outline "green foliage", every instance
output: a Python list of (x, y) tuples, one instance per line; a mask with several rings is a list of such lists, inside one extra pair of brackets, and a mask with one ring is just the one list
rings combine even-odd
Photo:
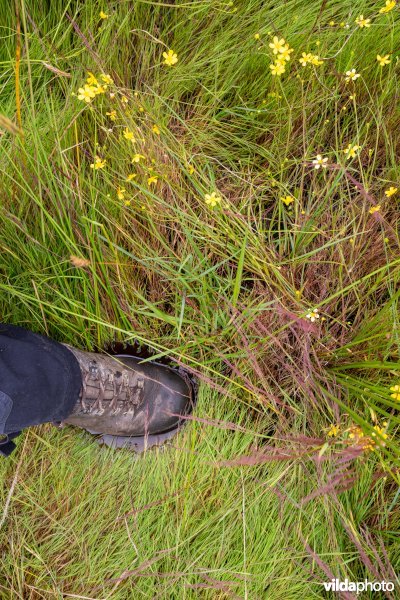
[[(84, 349), (102, 348), (112, 340), (146, 342), (158, 353), (175, 357), (197, 373), (203, 385), (196, 417), (242, 425), (246, 431), (234, 431), (205, 422), (191, 422), (171, 448), (138, 458), (97, 448), (86, 434), (44, 426), (26, 433), (14, 458), (0, 464), (3, 506), (18, 466), (17, 477), (0, 530), (3, 560), (0, 589), (5, 598), (59, 598), (64, 594), (111, 598), (148, 597), (177, 598), (321, 598), (322, 562), (338, 577), (376, 579), (366, 555), (382, 576), (388, 573), (377, 560), (384, 546), (395, 571), (398, 558), (399, 412), (390, 388), (399, 384), (399, 260), (398, 205), (400, 194), (385, 195), (385, 189), (400, 187), (398, 83), (399, 7), (380, 15), (384, 2), (237, 1), (139, 2), (3, 2), (0, 53), (0, 168), (1, 172), (0, 303), (3, 321), (19, 324)], [(268, 44), (276, 34), (293, 49), (282, 77), (272, 76), (270, 65), (276, 58)], [(77, 97), (91, 72), (103, 86), (102, 73), (114, 81), (87, 103)], [(302, 52), (319, 56), (323, 64), (300, 66)], [(250, 455), (251, 465), (220, 466), (222, 460), (237, 460)], [(162, 53), (170, 49), (178, 55), (177, 64), (166, 66)], [(364, 29), (354, 24), (361, 13), (372, 22)], [(346, 70), (361, 73), (357, 81), (346, 83)], [(314, 169), (317, 154), (327, 159), (326, 168)], [(349, 144), (360, 146), (351, 159), (344, 152)], [(376, 55), (390, 56), (390, 64), (380, 67)], [(205, 196), (214, 192), (219, 201), (211, 208)], [(271, 453), (288, 452), (284, 460), (271, 460)], [(146, 505), (137, 515), (118, 520), (123, 515)], [(123, 131), (133, 132), (136, 142), (126, 139)], [(318, 309), (319, 318), (311, 323), (311, 310)], [(93, 169), (97, 155), (105, 166)]]

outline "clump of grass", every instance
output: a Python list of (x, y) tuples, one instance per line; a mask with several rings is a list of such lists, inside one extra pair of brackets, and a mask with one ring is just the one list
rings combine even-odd
[[(124, 453), (99, 452), (83, 434), (31, 431), (21, 453), (18, 479), (4, 526), (13, 526), (13, 544), (7, 546), (6, 565), (22, 564), (14, 576), (7, 567), (1, 586), (19, 597), (66, 593), (105, 594), (115, 585), (112, 598), (134, 593), (195, 597), (200, 588), (207, 597), (310, 596), (299, 583), (311, 577), (315, 590), (329, 571), (339, 578), (391, 577), (398, 546), (392, 536), (398, 520), (398, 397), (393, 389), (398, 383), (399, 186), (397, 85), (398, 7), (384, 14), (362, 2), (319, 7), (291, 1), (283, 7), (267, 2), (109, 5), (105, 7), (94, 1), (62, 5), (10, 8), (4, 18), (12, 33), (3, 45), (1, 166), (3, 177), (1, 280), (3, 320), (21, 324), (86, 349), (103, 348), (109, 341), (138, 339), (151, 345), (157, 357), (166, 353), (195, 372), (211, 395), (206, 405), (200, 404), (177, 449), (134, 460)], [(115, 517), (136, 507), (130, 484), (144, 507), (167, 497), (162, 508), (144, 510), (144, 521), (134, 525), (142, 537), (141, 548), (130, 530), (115, 527)], [(84, 461), (72, 476), (68, 461), (59, 462), (66, 452)], [(87, 496), (72, 506), (69, 491), (87, 486)], [(57, 537), (76, 540), (64, 552)], [(12, 481), (12, 472), (2, 465), (6, 482)], [(94, 523), (85, 534), (86, 513)], [(32, 506), (39, 524), (32, 529)], [(360, 14), (372, 21), (360, 27)], [(106, 474), (115, 468), (114, 485)], [(105, 489), (108, 501), (100, 511)], [(50, 475), (42, 476), (50, 460)]]

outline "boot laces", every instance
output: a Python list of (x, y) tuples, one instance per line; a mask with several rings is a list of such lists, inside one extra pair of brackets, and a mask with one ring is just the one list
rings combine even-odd
[[(106, 390), (107, 382), (113, 386), (113, 392), (109, 407), (116, 409), (119, 399), (126, 400), (128, 411), (130, 407), (134, 408), (140, 404), (142, 394), (144, 387), (144, 379), (140, 378), (133, 383), (124, 367), (116, 374), (109, 370), (106, 372), (97, 365), (96, 361), (90, 361), (88, 366), (85, 365), (82, 380), (82, 385), (80, 397), (81, 404), (83, 412), (90, 412), (96, 408), (103, 410), (103, 402)], [(100, 389), (97, 397), (92, 405), (88, 407), (87, 400), (87, 388), (89, 384), (93, 384)]]

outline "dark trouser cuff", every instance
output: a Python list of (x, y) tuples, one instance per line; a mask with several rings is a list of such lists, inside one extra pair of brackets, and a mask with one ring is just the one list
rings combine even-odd
[(0, 439), (0, 456), (8, 457), (15, 449), (16, 448), (16, 444), (12, 441), (11, 440), (18, 436), (21, 432), (19, 431), (20, 432), (15, 432), (11, 434), (3, 434), (4, 439)]
[[(52, 421), (61, 421), (71, 413), (78, 398), (82, 383), (80, 367), (73, 353), (60, 343), (17, 326), (0, 324), (0, 434), (12, 434), (26, 427)], [(8, 444), (14, 446), (13, 442), (0, 440), (0, 452), (4, 453)]]

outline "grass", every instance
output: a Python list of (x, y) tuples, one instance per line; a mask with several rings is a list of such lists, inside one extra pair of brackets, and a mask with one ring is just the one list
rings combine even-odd
[[(399, 384), (399, 192), (387, 197), (386, 189), (400, 187), (398, 83), (399, 7), (381, 15), (383, 0), (309, 3), (299, 0), (280, 3), (243, 0), (232, 3), (201, 0), (178, 3), (81, 1), (29, 3), (19, 0), (15, 4), (3, 3), (0, 54), (0, 164), (1, 174), (0, 303), (3, 321), (18, 324), (85, 349), (103, 349), (112, 341), (140, 340), (191, 369), (202, 383), (194, 418), (170, 445), (142, 456), (98, 447), (89, 434), (70, 428), (59, 431), (46, 424), (25, 432), (10, 460), (0, 462), (2, 517), (0, 521), (0, 598), (52, 598), (329, 598), (320, 582), (338, 578), (396, 581), (399, 559), (399, 405), (390, 388)], [(293, 51), (282, 76), (273, 76), (269, 66), (275, 58), (269, 45), (273, 36), (284, 37)], [(77, 96), (89, 73), (109, 75), (113, 81), (87, 104)], [(323, 64), (300, 66), (302, 52), (319, 55)], [(179, 61), (169, 68), (161, 55), (172, 48)], [(328, 159), (325, 168), (315, 169), (312, 162), (318, 154)], [(372, 21), (362, 29), (354, 22), (361, 13)], [(355, 68), (359, 79), (345, 83), (346, 72)], [(390, 55), (390, 64), (380, 67), (376, 55)], [(205, 202), (212, 192), (218, 198), (215, 208)], [(344, 152), (349, 144), (359, 147), (350, 158)], [(307, 315), (316, 308), (320, 315), (313, 323)], [(105, 167), (93, 169), (97, 155)]]

